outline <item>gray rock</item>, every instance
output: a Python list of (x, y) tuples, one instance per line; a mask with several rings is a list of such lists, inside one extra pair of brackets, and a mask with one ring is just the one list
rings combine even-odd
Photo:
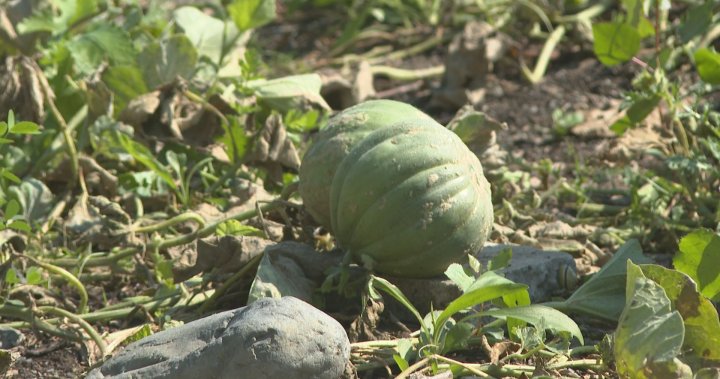
[[(499, 271), (507, 278), (515, 282), (527, 284), (532, 303), (536, 303), (550, 300), (553, 296), (564, 293), (567, 284), (562, 281), (570, 282), (576, 278), (576, 268), (574, 258), (569, 254), (557, 251), (545, 251), (531, 246), (517, 245), (501, 245), (487, 244), (476, 256), (486, 268), (489, 261), (507, 247), (511, 248), (513, 253), (511, 261), (507, 267)], [(450, 280), (443, 275), (436, 278), (426, 279), (388, 278), (401, 290), (423, 315), (430, 311), (432, 304), (432, 309), (444, 309), (452, 301), (461, 295), (460, 289)], [(385, 296), (388, 308), (403, 319), (415, 320), (399, 303)]]
[(15, 347), (19, 345), (24, 339), (24, 335), (19, 331), (13, 328), (9, 327), (0, 327), (0, 349), (10, 349)]
[(576, 265), (572, 255), (564, 252), (547, 250), (525, 245), (488, 245), (476, 256), (485, 266), (495, 256), (509, 246), (512, 250), (512, 258), (508, 266), (501, 271), (505, 277), (515, 282), (528, 285), (528, 290), (533, 303), (548, 301), (554, 296), (565, 294), (568, 290), (572, 290), (573, 284), (577, 282)]
[(350, 346), (346, 333), (339, 323), (327, 315), (306, 303), (293, 297), (285, 297), (278, 299), (261, 299), (246, 307), (213, 315), (148, 337), (129, 345), (120, 353), (89, 373), (87, 378), (172, 378), (176, 379), (213, 378), (310, 378), (340, 378), (349, 362)]

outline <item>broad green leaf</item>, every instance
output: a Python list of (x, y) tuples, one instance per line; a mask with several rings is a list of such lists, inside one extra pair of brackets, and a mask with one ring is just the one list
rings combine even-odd
[(141, 95), (147, 93), (148, 89), (143, 79), (142, 73), (135, 65), (124, 65), (122, 66), (112, 66), (105, 70), (102, 75), (102, 80), (113, 93), (114, 109), (116, 113), (121, 112), (131, 100), (136, 98)]
[(488, 271), (480, 276), (466, 291), (463, 295), (452, 301), (438, 317), (434, 328), (438, 330), (441, 325), (456, 313), (471, 307), (494, 299), (524, 291), (527, 292), (527, 286), (523, 284), (517, 284), (491, 271)]
[(441, 354), (465, 348), (469, 339), (473, 334), (476, 329), (475, 325), (468, 322), (458, 322), (451, 326), (444, 337)]
[(702, 80), (710, 84), (720, 84), (720, 54), (707, 48), (701, 48), (696, 51), (694, 57), (698, 72)]
[(26, 121), (22, 121), (13, 125), (10, 129), (10, 133), (17, 134), (40, 134), (39, 128), (40, 129), (39, 125), (33, 122)]
[[(614, 334), (614, 353), (617, 369), (621, 377), (642, 378), (671, 377), (658, 374), (678, 372), (677, 377), (682, 378), (687, 377), (687, 367), (676, 359), (681, 353), (685, 329), (680, 313), (671, 309), (671, 303), (662, 287), (644, 276), (639, 266), (627, 261), (627, 301), (619, 320), (618, 326)], [(647, 376), (647, 372), (652, 372), (654, 376)]]
[(417, 310), (407, 298), (400, 290), (400, 289), (385, 279), (374, 275), (370, 277), (369, 287), (374, 289), (378, 289), (388, 294), (394, 298), (404, 306), (406, 307), (406, 309), (412, 313), (420, 323), (421, 327), (425, 330), (425, 325), (422, 318), (420, 314)]
[(710, 1), (705, 1), (699, 5), (693, 6), (685, 12), (684, 20), (680, 24), (678, 28), (678, 33), (681, 43), (684, 44), (696, 37), (704, 35), (709, 29), (712, 22), (713, 13), (712, 8), (714, 3)]
[(23, 219), (35, 223), (42, 223), (50, 213), (54, 202), (56, 201), (55, 197), (47, 186), (40, 180), (33, 178), (29, 178), (18, 185), (10, 187), (9, 191), (12, 198), (17, 200), (20, 204), (23, 211)]
[(557, 305), (560, 310), (580, 313), (612, 321), (617, 320), (625, 306), (625, 296), (626, 262), (630, 260), (636, 263), (647, 263), (651, 262), (642, 253), (641, 246), (637, 240), (630, 240), (623, 245), (605, 265), (567, 299), (560, 303), (547, 303)]
[(683, 350), (688, 355), (695, 355), (695, 358), (705, 360), (704, 364), (709, 366), (710, 360), (714, 366), (720, 364), (720, 322), (717, 311), (711, 302), (699, 293), (695, 283), (686, 275), (678, 271), (665, 268), (660, 265), (640, 265), (645, 276), (662, 286), (672, 304), (672, 308), (680, 313), (683, 319), (685, 327), (685, 337), (683, 343)]
[(9, 128), (8, 124), (4, 121), (0, 121), (0, 137), (4, 136), (9, 132)]
[(709, 230), (698, 230), (689, 234), (682, 238), (679, 244), (679, 252), (674, 256), (673, 261), (674, 267), (679, 271), (687, 275), (694, 280), (697, 284), (701, 293), (708, 298), (715, 300), (720, 300), (720, 235)]
[(581, 331), (578, 325), (569, 317), (563, 313), (555, 309), (541, 305), (527, 305), (518, 307), (497, 309), (481, 312), (481, 314), (503, 319), (510, 317), (524, 321), (537, 327), (542, 327), (555, 333), (562, 332), (566, 332), (577, 339), (582, 344), (584, 344), (584, 339)]
[(176, 34), (166, 39), (152, 43), (145, 48), (138, 56), (138, 65), (143, 74), (144, 80), (149, 89), (153, 89), (164, 84), (174, 81), (178, 76), (188, 80), (193, 76), (198, 57), (195, 49), (191, 41), (184, 34)]
[(5, 283), (12, 285), (20, 282), (20, 280), (18, 277), (16, 270), (12, 267), (10, 267), (7, 271), (4, 279)]
[(235, 0), (227, 5), (227, 10), (230, 16), (240, 31), (244, 31), (262, 26), (276, 18), (276, 0)]
[(49, 9), (37, 12), (18, 23), (17, 28), (18, 33), (23, 34), (27, 34), (37, 32), (45, 32), (56, 33), (66, 29), (62, 26), (56, 26), (52, 13)]
[(207, 57), (216, 65), (223, 66), (220, 60), (231, 44), (236, 40), (239, 35), (239, 31), (235, 25), (229, 22), (225, 22), (209, 15), (192, 6), (186, 6), (176, 9), (173, 13), (173, 17), (195, 47), (199, 55)]
[(256, 92), (257, 97), (266, 102), (276, 109), (286, 112), (301, 105), (303, 101), (318, 105), (324, 109), (329, 110), (329, 106), (319, 93), (322, 85), (322, 80), (318, 74), (304, 74), (284, 77), (270, 80), (257, 80), (249, 82), (247, 85)]
[(71, 26), (75, 23), (93, 14), (98, 11), (98, 7), (97, 0), (57, 0), (53, 2), (60, 9), (60, 14), (57, 19), (57, 23), (67, 28)]
[(594, 23), (592, 26), (594, 41), (594, 51), (599, 60), (607, 66), (611, 66), (628, 61), (640, 50), (640, 35), (638, 31), (627, 24), (623, 23), (603, 22), (605, 23)]
[(469, 275), (461, 265), (456, 263), (452, 263), (446, 270), (444, 274), (464, 292), (475, 281), (474, 277)]
[(67, 47), (74, 61), (79, 72), (86, 75), (95, 71), (105, 59), (109, 59), (110, 63), (120, 65), (133, 63), (135, 56), (135, 51), (130, 38), (125, 31), (112, 25), (104, 24), (96, 28), (85, 33), (78, 35), (67, 43)]

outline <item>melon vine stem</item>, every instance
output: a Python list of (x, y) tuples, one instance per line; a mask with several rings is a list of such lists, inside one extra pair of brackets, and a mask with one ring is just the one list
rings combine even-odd
[[(256, 216), (258, 211), (253, 209), (248, 211), (243, 212), (223, 218), (191, 233), (156, 241), (152, 241), (146, 245), (128, 247), (116, 250), (107, 254), (101, 253), (95, 253), (89, 258), (63, 258), (48, 260), (47, 262), (54, 265), (62, 267), (76, 267), (83, 262), (85, 267), (94, 267), (110, 265), (122, 259), (129, 257), (146, 250), (156, 249), (165, 249), (189, 243), (197, 239), (203, 238), (213, 234), (218, 226), (226, 221), (233, 220), (244, 221)], [(273, 201), (259, 207), (259, 212), (268, 212), (276, 209), (284, 205), (283, 202)]]

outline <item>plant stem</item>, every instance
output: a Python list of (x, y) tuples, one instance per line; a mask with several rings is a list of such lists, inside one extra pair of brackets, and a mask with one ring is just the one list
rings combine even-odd
[(150, 233), (158, 231), (183, 222), (189, 221), (193, 221), (198, 224), (199, 228), (203, 228), (205, 225), (205, 219), (197, 213), (193, 212), (188, 212), (178, 215), (166, 220), (154, 224), (141, 226), (132, 228), (132, 232), (141, 233)]
[[(105, 255), (97, 253), (83, 262), (84, 258), (63, 258), (48, 260), (47, 262), (54, 265), (64, 267), (75, 267), (82, 263), (87, 267), (94, 267), (111, 265), (120, 260), (134, 255), (145, 250), (160, 249), (164, 249), (189, 243), (197, 239), (203, 238), (213, 234), (218, 226), (223, 223), (230, 220), (235, 220), (242, 221), (247, 220), (257, 215), (257, 211), (253, 209), (248, 211), (242, 212), (216, 221), (194, 232), (172, 238), (149, 242), (147, 245), (126, 247)], [(269, 212), (282, 206), (283, 202), (273, 201), (259, 207), (261, 212)]]
[(525, 78), (533, 84), (539, 83), (542, 79), (547, 69), (548, 64), (553, 51), (564, 35), (567, 29), (562, 25), (556, 27), (548, 37), (538, 58), (537, 62), (533, 71), (531, 72), (524, 62), (521, 62), (521, 68)]
[(43, 307), (38, 307), (38, 311), (47, 313), (51, 313), (62, 317), (67, 318), (76, 323), (85, 331), (96, 344), (100, 351), (102, 356), (104, 357), (107, 351), (107, 347), (102, 337), (98, 333), (88, 322), (84, 320), (79, 316), (63, 309), (51, 306), (41, 306)]
[(213, 293), (211, 297), (204, 302), (199, 311), (201, 313), (205, 313), (215, 305), (220, 297), (224, 295), (232, 286), (242, 278), (252, 269), (256, 267), (259, 263), (263, 255), (262, 252), (248, 261), (243, 268), (233, 275), (230, 279), (226, 281)]

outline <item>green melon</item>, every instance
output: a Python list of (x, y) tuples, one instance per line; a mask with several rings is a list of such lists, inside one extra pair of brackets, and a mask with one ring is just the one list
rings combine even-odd
[(357, 262), (370, 266), (377, 272), (402, 277), (424, 278), (442, 274), (451, 263), (464, 261), (466, 255), (480, 249), (488, 237), (493, 221), (490, 187), (484, 176), (482, 167), (478, 159), (456, 135), (432, 120), (418, 118), (411, 121), (402, 121), (367, 133), (355, 143), (334, 172), (330, 195), (330, 213), (331, 225), (339, 247), (349, 252)]
[(318, 135), (304, 156), (299, 172), (300, 179), (299, 190), (306, 210), (316, 221), (331, 230), (329, 200), (330, 186), (338, 166), (348, 153), (351, 147), (370, 133), (380, 128), (388, 126), (404, 120), (418, 120), (433, 121), (430, 117), (411, 105), (392, 100), (370, 100), (351, 107), (335, 115)]

